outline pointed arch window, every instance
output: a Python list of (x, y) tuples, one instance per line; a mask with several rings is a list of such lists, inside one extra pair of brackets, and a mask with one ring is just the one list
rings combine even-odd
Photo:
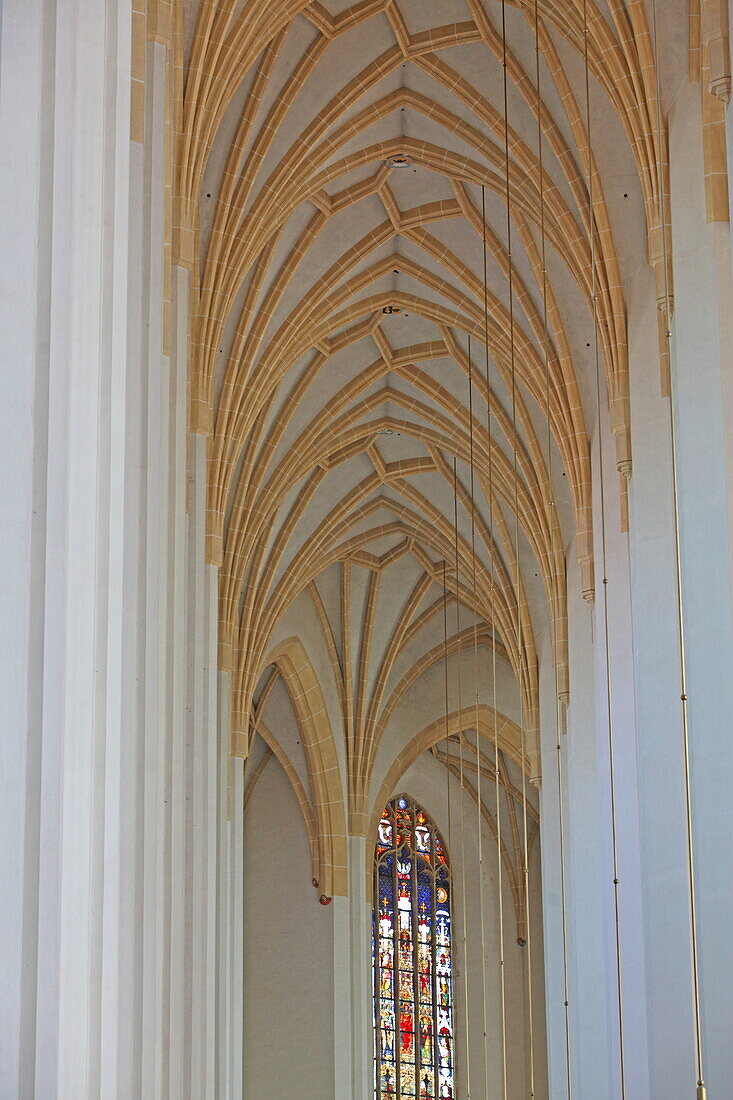
[(440, 833), (422, 807), (405, 795), (388, 802), (379, 824), (375, 851), (372, 949), (374, 982), (375, 1100), (449, 1100), (454, 1097), (453, 990), (451, 940), (451, 878), (447, 851)]

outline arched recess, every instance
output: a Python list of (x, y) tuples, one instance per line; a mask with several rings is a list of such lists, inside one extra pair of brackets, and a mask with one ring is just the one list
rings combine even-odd
[[(274, 757), (283, 769), (291, 784), (302, 813), (307, 833), (311, 855), (312, 876), (314, 883), (319, 883), (320, 865), (320, 848), (312, 806), (306, 791), (294, 766), (272, 731), (260, 716), (255, 719), (254, 732), (259, 733), (267, 747), (257, 766), (250, 773), (246, 772), (244, 799), (245, 814), (254, 789), (270, 759)], [(249, 766), (250, 756), (246, 762)]]
[[(310, 536), (279, 580), (263, 612), (242, 634), (239, 653), (248, 660), (246, 666), (239, 665), (233, 700), (233, 729), (247, 729), (250, 704), (261, 668), (266, 665), (265, 646), (278, 620), (300, 590), (304, 590), (327, 564), (352, 557), (355, 550), (373, 538), (388, 533), (384, 525), (353, 536), (337, 546), (330, 546), (341, 532), (355, 502), (359, 507), (357, 517), (363, 520), (380, 507), (394, 508), (393, 500), (379, 496), (363, 502), (374, 489), (379, 489), (379, 478), (375, 475), (361, 482), (323, 521), (320, 529)], [(426, 570), (437, 580), (440, 576), (439, 566), (420, 552), (420, 545), (431, 548), (441, 562), (452, 555), (451, 532), (444, 518), (437, 511), (429, 509), (426, 520), (403, 504), (399, 519), (389, 527), (410, 539), (410, 548)], [(537, 665), (531, 625), (527, 617), (525, 602), (522, 598), (524, 625), (521, 634), (523, 657), (522, 691), (528, 741), (532, 745), (536, 740), (538, 705)], [(507, 651), (518, 670), (520, 658), (511, 642), (510, 611), (507, 606), (507, 628), (504, 632)], [(470, 606), (473, 598), (466, 584), (458, 588), (463, 602)], [(461, 539), (465, 576), (469, 567), (468, 543)], [(501, 617), (503, 593), (500, 587), (496, 589), (496, 613)], [(483, 606), (489, 609), (491, 582), (487, 577), (486, 597)], [(478, 581), (486, 571), (482, 567)], [(427, 508), (427, 502), (423, 502), (423, 513)], [(250, 583), (249, 593), (256, 587)]]
[(276, 667), (288, 691), (301, 733), (311, 784), (318, 845), (318, 889), (322, 897), (345, 896), (348, 891), (348, 871), (346, 821), (343, 793), (343, 786), (334, 737), (320, 684), (306, 651), (298, 637), (290, 637), (280, 642), (268, 656), (266, 663)]
[(522, 738), (520, 729), (513, 721), (486, 704), (478, 706), (478, 724), (476, 720), (477, 708), (472, 704), (443, 716), (426, 726), (414, 736), (397, 755), (391, 764), (372, 802), (368, 830), (365, 835), (368, 839), (375, 834), (381, 810), (388, 801), (407, 770), (420, 756), (442, 740), (456, 736), (466, 729), (475, 729), (477, 725), (480, 737), (485, 738), (493, 744), (498, 740), (499, 748), (514, 760), (534, 783), (539, 783), (540, 775), (532, 776), (528, 756), (522, 752)]

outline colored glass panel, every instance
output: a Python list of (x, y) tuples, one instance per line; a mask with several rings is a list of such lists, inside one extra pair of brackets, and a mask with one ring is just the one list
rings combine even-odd
[(454, 1095), (454, 1048), (451, 946), (451, 879), (445, 845), (429, 816), (412, 800), (403, 795), (388, 804), (378, 826), (375, 855), (373, 933), (375, 1063), (374, 1068), (375, 1100), (410, 1098), (414, 1100), (450, 1100)]

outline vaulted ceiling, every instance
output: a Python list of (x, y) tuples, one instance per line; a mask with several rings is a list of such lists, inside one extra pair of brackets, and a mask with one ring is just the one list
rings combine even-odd
[[(191, 258), (195, 295), (191, 404), (193, 428), (209, 433), (208, 555), (220, 576), (220, 661), (232, 676), (235, 751), (247, 751), (252, 731), (267, 729), (265, 706), (282, 680), (301, 723), (313, 725), (301, 799), (320, 836), (335, 792), (328, 777), (341, 772), (351, 830), (365, 830), (377, 805), (409, 761), (412, 732), (421, 730), (420, 752), (445, 735), (444, 694), (439, 686), (446, 655), (477, 651), (486, 683), (495, 669), (512, 684), (484, 701), (488, 737), (511, 724), (504, 747), (531, 778), (539, 777), (537, 638), (551, 635), (560, 698), (568, 697), (566, 547), (578, 561), (577, 585), (587, 600), (594, 599), (590, 438), (596, 419), (594, 311), (602, 382), (620, 474), (631, 473), (625, 288), (633, 271), (649, 260), (663, 283), (660, 195), (666, 191), (666, 138), (659, 131), (650, 8), (639, 0), (525, 0), (383, 0), (240, 3), (208, 0), (188, 10), (179, 172), (180, 250)], [(669, 71), (678, 71), (688, 5), (663, 4)], [(412, 727), (401, 740), (389, 724), (404, 724), (409, 702)], [(448, 709), (460, 715), (464, 701), (455, 698), (453, 667)], [(585, 48), (592, 130), (588, 137)]]

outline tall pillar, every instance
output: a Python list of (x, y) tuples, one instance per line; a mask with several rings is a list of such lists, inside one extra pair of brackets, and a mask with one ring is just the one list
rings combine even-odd
[[(48, 303), (51, 254), (45, 238), (49, 219), (41, 217), (41, 201), (48, 212), (51, 203), (53, 151), (47, 139), (52, 127), (50, 99), (52, 90), (45, 61), (50, 51), (44, 4), (28, 5), (6, 2), (0, 12), (0, 148), (5, 163), (14, 163), (15, 171), (0, 173), (0, 216), (5, 259), (0, 295), (0, 326), (5, 354), (15, 369), (0, 372), (2, 407), (13, 412), (5, 417), (0, 442), (3, 470), (0, 539), (5, 580), (0, 590), (2, 707), (0, 823), (4, 840), (0, 853), (0, 887), (4, 901), (0, 909), (0, 1095), (31, 1097), (34, 1089), (38, 943), (35, 927), (39, 914), (39, 846), (43, 715), (44, 623), (46, 556), (46, 488), (48, 457)], [(56, 1038), (48, 1034), (48, 1057), (56, 1061)], [(45, 987), (44, 996), (53, 1002), (55, 983)]]
[(371, 937), (371, 899), (367, 897), (368, 871), (369, 864), (366, 839), (352, 835), (349, 839), (349, 895), (345, 897), (335, 896), (332, 901), (334, 912), (334, 971), (335, 1087), (337, 1096), (347, 1095), (357, 1100), (369, 1100), (373, 1092), (372, 1014), (373, 994), (370, 951)]
[[(229, 758), (217, 739), (216, 622), (217, 576), (203, 560), (205, 449), (201, 440), (191, 442), (194, 493), (187, 495), (188, 274), (180, 268), (166, 281), (170, 58), (162, 42), (151, 42), (140, 52), (145, 111), (131, 132), (132, 13), (130, 0), (8, 0), (0, 16), (0, 153), (15, 169), (1, 178), (5, 268), (0, 290), (0, 328), (14, 369), (2, 373), (3, 405), (10, 413), (3, 436), (3, 641), (2, 812), (3, 816), (0, 996), (0, 1094), (22, 1097), (216, 1096), (215, 1036), (226, 1016), (216, 1014), (217, 893), (221, 888), (220, 760)], [(171, 339), (164, 322), (173, 295)]]
[(135, 738), (128, 738), (122, 722), (122, 693), (132, 649), (126, 629), (124, 596), (130, 585), (130, 562), (125, 553), (126, 500), (138, 472), (126, 438), (139, 380), (127, 363), (127, 275), (129, 236), (131, 11), (127, 0), (25, 4), (12, 0), (2, 8), (2, 160), (22, 174), (5, 173), (2, 215), (11, 251), (2, 288), (3, 338), (14, 363), (5, 407), (10, 411), (5, 472), (12, 518), (3, 555), (16, 635), (4, 630), (15, 656), (2, 664), (12, 677), (2, 692), (10, 711), (4, 773), (8, 794), (6, 897), (11, 898), (2, 947), (11, 953), (3, 972), (4, 1043), (2, 1091), (11, 1095), (100, 1096), (128, 1070), (128, 1044), (119, 1011), (134, 1009), (135, 961), (128, 892), (135, 873), (135, 812), (138, 796)]
[[(644, 978), (644, 955), (641, 840), (639, 822), (639, 786), (637, 744), (640, 732), (636, 720), (634, 689), (634, 652), (626, 498), (628, 482), (618, 474), (605, 394), (601, 395), (601, 428), (596, 430), (593, 448), (594, 502), (594, 542), (596, 553), (597, 597), (592, 609), (592, 645), (595, 687), (595, 757), (596, 791), (588, 789), (588, 807), (598, 838), (599, 909), (598, 930), (603, 946), (607, 1004), (605, 1008), (611, 1097), (622, 1095), (622, 1065), (627, 1094), (643, 1096), (649, 1093), (646, 994)], [(586, 830), (576, 830), (575, 843), (590, 848)], [(586, 968), (583, 985), (592, 985), (592, 975)]]
[(228, 1039), (227, 1080), (224, 1095), (232, 1100), (241, 1100), (243, 1093), (243, 1029), (244, 925), (243, 911), (244, 869), (244, 760), (240, 757), (233, 757), (231, 761), (231, 809), (229, 825), (229, 928), (227, 1034)]
[(167, 635), (168, 518), (171, 501), (169, 466), (171, 360), (165, 345), (162, 302), (164, 293), (163, 252), (165, 234), (163, 185), (165, 94), (165, 60), (162, 46), (152, 46), (147, 52), (145, 141), (132, 143), (131, 193), (141, 197), (139, 213), (131, 200), (131, 220), (134, 260), (130, 265), (131, 370), (138, 359), (142, 369), (140, 460), (141, 464), (141, 564), (140, 591), (145, 595), (138, 613), (143, 634), (136, 673), (142, 696), (138, 720), (144, 742), (140, 757), (142, 800), (139, 828), (142, 890), (137, 927), (141, 972), (139, 1060), (132, 1088), (145, 1095), (160, 1096), (162, 1076), (161, 945), (164, 890), (164, 765), (168, 730), (163, 702), (167, 677), (166, 641)]
[[(556, 696), (551, 643), (547, 633), (539, 640), (538, 653), (540, 661), (540, 713), (542, 785), (540, 791), (541, 847), (542, 855), (542, 912), (545, 1008), (547, 1041), (548, 1095), (561, 1098), (567, 1094), (565, 1023), (560, 822), (558, 790), (558, 763), (556, 747)], [(563, 779), (566, 780), (566, 759), (563, 755)], [(565, 797), (564, 806), (566, 812), (568, 803)]]
[(216, 809), (219, 793), (217, 716), (215, 707), (217, 686), (218, 586), (217, 570), (205, 562), (207, 474), (207, 440), (203, 435), (189, 434), (189, 506), (188, 521), (189, 557), (188, 622), (195, 627), (189, 631), (188, 671), (187, 740), (190, 759), (187, 789), (190, 793), (186, 830), (191, 872), (190, 939), (190, 997), (191, 1011), (189, 1053), (191, 1064), (191, 1095), (201, 1097), (215, 1097), (215, 1050), (214, 1041), (216, 957), (215, 950), (217, 882), (217, 832)]
[(733, 313), (729, 223), (706, 224), (700, 108), (698, 90), (692, 87), (679, 94), (670, 116), (671, 196), (675, 295), (672, 378), (677, 426), (681, 549), (687, 662), (687, 682), (702, 1005), (703, 1052), (708, 1096), (724, 1095), (733, 1079), (733, 1050), (728, 1040), (733, 1026), (733, 930), (730, 919), (730, 899), (733, 888), (733, 851), (725, 839), (733, 830), (733, 742), (729, 733), (733, 724), (733, 602), (731, 590), (733, 495), (733, 362), (731, 357)]
[[(592, 620), (595, 611), (583, 601), (575, 564), (576, 557), (572, 549), (568, 553), (568, 607), (571, 683), (566, 732), (562, 737), (566, 763), (565, 778), (566, 810), (565, 819), (567, 915), (570, 993), (572, 1089), (577, 1096), (612, 1097), (612, 1030), (609, 974), (606, 965), (605, 920), (604, 901), (605, 835), (600, 766), (601, 732), (604, 711), (598, 709), (597, 660), (597, 635)], [(554, 789), (546, 796), (555, 801), (558, 795)]]

